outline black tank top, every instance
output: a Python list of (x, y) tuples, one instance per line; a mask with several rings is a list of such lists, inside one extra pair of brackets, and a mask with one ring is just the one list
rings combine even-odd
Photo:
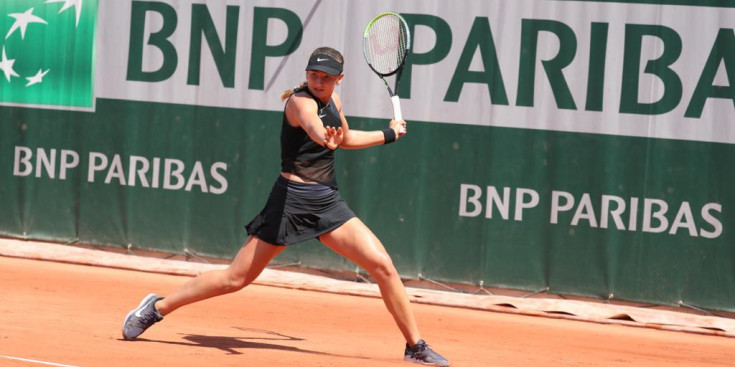
[[(293, 127), (288, 123), (284, 108), (280, 140), (281, 144), (282, 172), (291, 173), (303, 178), (311, 180), (337, 189), (338, 187), (335, 175), (334, 160), (334, 151), (315, 143), (301, 127)], [(306, 87), (296, 92), (305, 92), (318, 104), (318, 114), (324, 126), (341, 127), (341, 120), (333, 100), (326, 105), (312, 95)]]

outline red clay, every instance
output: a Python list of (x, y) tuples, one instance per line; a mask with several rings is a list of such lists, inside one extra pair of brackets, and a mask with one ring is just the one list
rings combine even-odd
[[(209, 300), (180, 309), (149, 330), (136, 342), (123, 341), (120, 334), (123, 318), (149, 291), (166, 295), (185, 281), (185, 277), (40, 261), (0, 257), (2, 299), (0, 303), (0, 366), (43, 366), (36, 362), (12, 360), (7, 357), (78, 366), (412, 366), (402, 361), (403, 341), (380, 299), (253, 285), (237, 293)], [(456, 366), (732, 366), (735, 338), (723, 337), (640, 328), (416, 304), (414, 308), (424, 337)]]

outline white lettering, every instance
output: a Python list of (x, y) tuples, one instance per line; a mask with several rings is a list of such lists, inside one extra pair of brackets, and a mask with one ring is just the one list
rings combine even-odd
[[(561, 191), (553, 191), (552, 196), (551, 217), (550, 221), (553, 225), (558, 223), (558, 213), (561, 211), (569, 211), (574, 205), (575, 201), (573, 195), (567, 192)], [(560, 198), (565, 200), (564, 204), (560, 205)]]
[(492, 218), (492, 214), (494, 206), (497, 206), (502, 218), (507, 220), (509, 215), (509, 204), (510, 188), (508, 187), (503, 188), (503, 195), (502, 200), (497, 190), (494, 186), (487, 186), (486, 214), (486, 218)]
[(160, 158), (156, 157), (157, 158), (153, 158), (152, 182), (152, 187), (154, 188), (158, 188), (159, 186), (160, 161)]
[[(149, 187), (148, 181), (145, 175), (148, 170), (150, 165), (148, 160), (146, 158), (138, 156), (130, 156), (130, 164), (128, 178), (128, 186), (135, 186), (136, 180), (136, 174), (140, 182), (142, 187)], [(138, 168), (138, 164), (142, 165)]]
[(697, 230), (691, 210), (690, 206), (688, 202), (683, 202), (675, 218), (669, 231), (669, 234), (676, 234), (678, 228), (687, 228), (691, 237), (697, 237)]
[[(181, 160), (175, 159), (164, 159), (164, 179), (163, 188), (169, 190), (178, 190), (185, 186), (185, 181), (182, 173), (184, 170), (184, 164)], [(174, 178), (176, 183), (172, 183), (170, 179)], [(173, 165), (177, 168), (172, 168)]]
[[(626, 205), (624, 199), (616, 196), (608, 195), (603, 195), (602, 198), (601, 215), (600, 224), (600, 228), (608, 228), (608, 218), (611, 217), (615, 223), (617, 229), (624, 230), (625, 226), (622, 220), (621, 215), (626, 209)], [(615, 209), (610, 210), (610, 203), (615, 201), (616, 205)]]
[[(60, 171), (59, 177), (61, 180), (65, 180), (67, 176), (67, 170), (78, 166), (80, 159), (79, 155), (77, 152), (69, 150), (61, 150), (61, 154)], [(71, 160), (68, 159), (71, 158)]]
[(126, 185), (125, 178), (125, 174), (123, 169), (121, 157), (117, 153), (113, 157), (111, 165), (107, 175), (105, 179), (105, 183), (109, 184), (113, 178), (117, 178), (120, 185)]
[[(523, 209), (533, 208), (537, 206), (539, 202), (539, 195), (536, 191), (529, 189), (521, 188), (516, 189), (516, 208), (514, 216), (514, 220), (518, 221), (522, 221), (523, 216), (522, 213)], [(530, 201), (522, 200), (526, 196), (530, 196)]]
[(700, 230), (700, 235), (705, 238), (711, 239), (719, 237), (722, 233), (723, 229), (723, 226), (721, 222), (711, 214), (711, 211), (722, 212), (722, 205), (718, 203), (709, 203), (704, 205), (701, 211), (702, 218), (713, 227), (713, 231), (706, 231), (703, 229)]
[(579, 205), (572, 220), (571, 225), (577, 226), (580, 219), (585, 219), (589, 221), (590, 227), (597, 228), (597, 222), (592, 205), (590, 195), (585, 193), (580, 201)]
[(90, 152), (89, 157), (89, 165), (88, 172), (87, 181), (91, 183), (95, 181), (95, 172), (100, 171), (106, 168), (108, 164), (108, 160), (107, 156), (101, 153), (95, 152)]
[(226, 171), (227, 167), (226, 163), (222, 162), (217, 162), (212, 165), (210, 169), (210, 173), (213, 179), (221, 185), (219, 187), (211, 186), (209, 187), (210, 193), (215, 194), (220, 194), (225, 193), (228, 187), (228, 183), (225, 178), (218, 170)]
[(628, 230), (633, 231), (637, 230), (638, 205), (639, 199), (636, 197), (632, 197), (630, 201), (630, 213)]
[[(464, 217), (475, 217), (479, 215), (482, 211), (482, 207), (479, 200), (482, 194), (481, 189), (479, 186), (468, 184), (460, 184), (460, 199), (459, 216)], [(473, 210), (468, 212), (467, 206), (468, 202), (473, 205)], [(472, 195), (468, 197), (468, 193), (471, 189)]]
[(44, 149), (39, 148), (37, 149), (36, 172), (35, 177), (39, 178), (43, 175), (41, 171), (42, 167), (45, 169), (48, 176), (53, 179), (55, 176), (55, 167), (56, 153), (56, 149), (50, 149), (50, 156), (47, 155)]
[[(32, 150), (26, 147), (20, 146), (16, 146), (15, 149), (14, 159), (13, 174), (15, 176), (21, 176), (21, 177), (30, 175), (32, 173), (33, 167), (30, 160), (33, 155)], [(21, 164), (23, 167), (21, 170)]]
[(185, 191), (191, 191), (194, 185), (200, 186), (202, 192), (206, 193), (208, 191), (206, 183), (206, 179), (204, 173), (201, 162), (197, 161), (195, 164), (188, 181), (185, 188)]
[[(664, 232), (668, 226), (668, 221), (664, 214), (668, 211), (668, 205), (665, 201), (658, 199), (652, 199), (646, 198), (644, 201), (644, 214), (642, 231), (656, 233)], [(657, 219), (660, 224), (657, 228), (652, 226), (652, 219)], [(658, 206), (659, 210), (653, 211), (654, 205)]]

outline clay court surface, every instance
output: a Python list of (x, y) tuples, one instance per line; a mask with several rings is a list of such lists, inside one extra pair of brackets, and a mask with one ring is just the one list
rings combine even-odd
[[(151, 328), (136, 341), (123, 341), (120, 334), (123, 318), (149, 291), (166, 295), (189, 278), (181, 276), (0, 256), (0, 290), (0, 366), (393, 366), (411, 366), (402, 360), (403, 340), (379, 298), (290, 289), (255, 284), (242, 291), (182, 308)], [(735, 338), (628, 326), (539, 317), (415, 303), (414, 308), (424, 337), (456, 366), (733, 366), (735, 362)]]

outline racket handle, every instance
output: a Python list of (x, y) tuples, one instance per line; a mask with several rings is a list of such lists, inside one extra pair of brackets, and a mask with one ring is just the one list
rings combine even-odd
[(398, 95), (396, 95), (391, 97), (391, 100), (393, 108), (394, 120), (398, 121), (403, 120), (401, 111), (400, 100)]

